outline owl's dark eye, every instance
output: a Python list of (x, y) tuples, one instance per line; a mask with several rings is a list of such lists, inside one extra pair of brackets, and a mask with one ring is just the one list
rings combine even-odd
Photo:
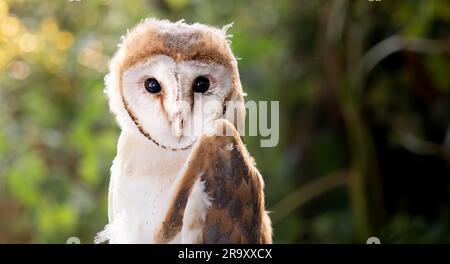
[(210, 83), (208, 78), (201, 76), (200, 76), (196, 78), (193, 84), (193, 88), (192, 86), (193, 91), (198, 93), (202, 93), (206, 92), (209, 88)]
[(144, 84), (147, 91), (151, 93), (157, 93), (161, 91), (161, 87), (159, 83), (156, 79), (152, 78), (148, 78), (150, 79), (146, 79)]

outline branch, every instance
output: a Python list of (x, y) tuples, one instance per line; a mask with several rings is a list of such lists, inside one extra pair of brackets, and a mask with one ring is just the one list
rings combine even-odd
[(273, 224), (281, 220), (292, 212), (299, 207), (322, 194), (335, 188), (347, 184), (348, 180), (348, 170), (341, 170), (329, 174), (302, 186), (287, 196), (272, 208), (270, 211), (275, 213), (271, 217)]
[(408, 51), (431, 54), (446, 54), (450, 53), (450, 40), (435, 40), (423, 38), (400, 36), (402, 35), (394, 35), (381, 41), (368, 50), (361, 59), (359, 67), (363, 72), (365, 74), (370, 73), (377, 64), (390, 55), (403, 50)]

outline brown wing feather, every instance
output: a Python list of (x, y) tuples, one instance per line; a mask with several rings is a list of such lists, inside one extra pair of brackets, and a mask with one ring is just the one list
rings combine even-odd
[(207, 213), (203, 230), (203, 243), (271, 243), (271, 231), (269, 219), (264, 209), (264, 200), (263, 183), (262, 179), (237, 132), (231, 124), (226, 121), (222, 121), (221, 125), (227, 129), (233, 131), (232, 136), (215, 136), (208, 138), (212, 141), (211, 156), (207, 173), (202, 174), (202, 180), (205, 182), (206, 190), (210, 195), (212, 199), (212, 204)]
[(226, 120), (221, 120), (216, 123), (216, 132), (230, 131), (232, 136), (209, 136), (203, 135), (199, 140), (193, 150), (187, 167), (177, 188), (176, 194), (171, 203), (170, 209), (166, 215), (159, 233), (157, 235), (157, 242), (169, 242), (181, 229), (184, 210), (195, 180), (200, 176), (205, 185), (205, 190), (212, 199), (212, 203), (206, 215), (202, 236), (201, 243), (272, 243), (270, 220), (264, 208), (264, 185), (261, 176), (254, 165), (234, 126)]

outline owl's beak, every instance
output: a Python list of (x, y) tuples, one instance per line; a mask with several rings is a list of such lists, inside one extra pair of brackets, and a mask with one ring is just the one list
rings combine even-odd
[(182, 117), (181, 113), (177, 113), (174, 117), (171, 122), (171, 128), (173, 135), (175, 135), (178, 140), (179, 142), (183, 134), (183, 126), (184, 121)]

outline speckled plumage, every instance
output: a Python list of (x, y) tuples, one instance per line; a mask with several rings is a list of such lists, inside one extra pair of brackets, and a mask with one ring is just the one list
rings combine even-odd
[(155, 241), (163, 243), (168, 242), (183, 229), (183, 217), (188, 198), (196, 181), (200, 179), (204, 184), (204, 191), (212, 200), (205, 217), (187, 228), (193, 228), (197, 225), (201, 225), (201, 231), (197, 243), (272, 243), (270, 220), (264, 209), (264, 185), (260, 175), (234, 127), (228, 121), (221, 119), (216, 122), (217, 130), (227, 127), (234, 132), (230, 136), (202, 135), (192, 151), (188, 160), (189, 164), (180, 174), (180, 181), (175, 195), (172, 199), (169, 209), (156, 236)]

